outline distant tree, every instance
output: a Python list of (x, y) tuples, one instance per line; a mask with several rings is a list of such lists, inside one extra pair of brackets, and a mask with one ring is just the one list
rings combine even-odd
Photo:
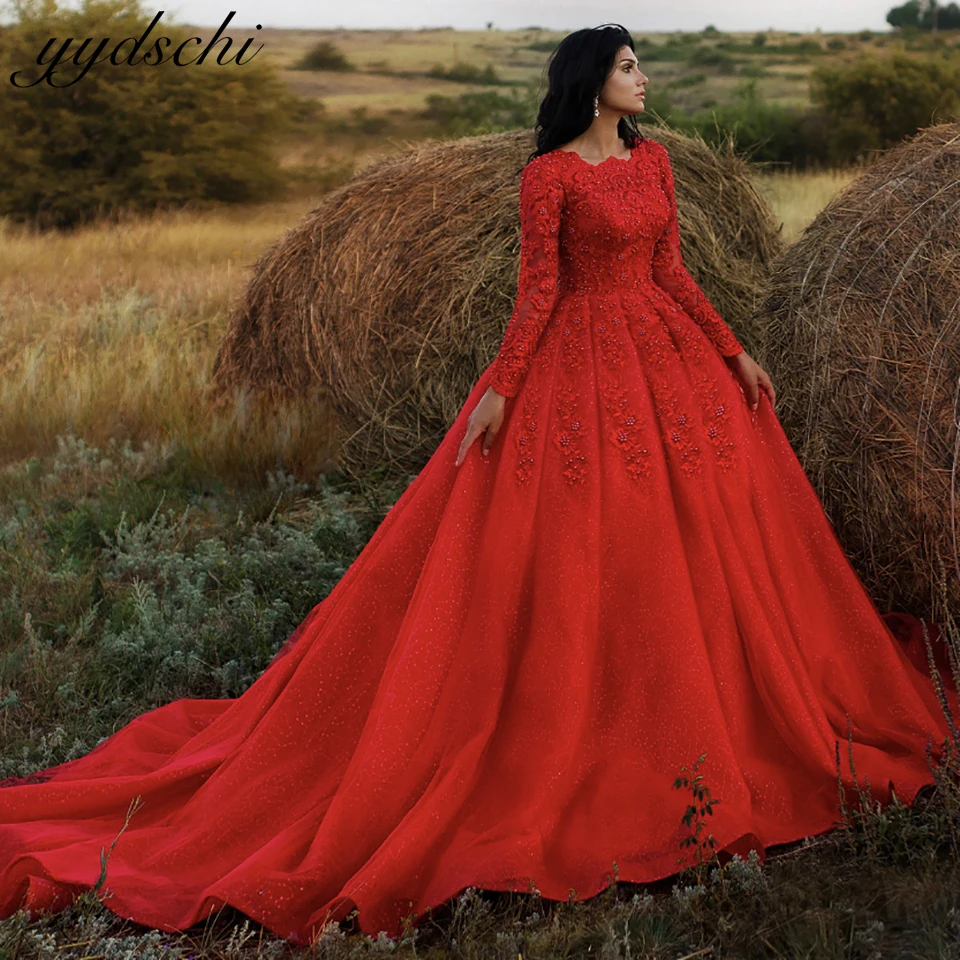
[(909, 1), (899, 7), (892, 8), (886, 15), (886, 22), (895, 28), (901, 29), (904, 27), (919, 27), (920, 7), (918, 0), (907, 0)]
[[(129, 65), (125, 60), (154, 17), (141, 11), (138, 0), (82, 0), (78, 9), (58, 8), (56, 0), (13, 0), (15, 22), (3, 31), (5, 73), (0, 82), (0, 214), (41, 228), (70, 227), (83, 221), (125, 209), (137, 211), (191, 203), (244, 202), (281, 193), (285, 182), (275, 152), (279, 132), (286, 130), (298, 103), (262, 62), (232, 63), (239, 44), (235, 38), (222, 66), (215, 58), (225, 45), (221, 43), (203, 63), (179, 67), (170, 60), (158, 65), (156, 54), (145, 64), (139, 59), (154, 48), (152, 37), (169, 36), (175, 45), (161, 50), (166, 57), (189, 35), (169, 23), (154, 31)], [(96, 38), (77, 64), (72, 61), (78, 42), (53, 78), (55, 87), (43, 82), (26, 87), (47, 69), (36, 61), (49, 38)], [(127, 37), (113, 64), (108, 58), (79, 77), (100, 40), (112, 37), (107, 52)], [(196, 59), (198, 47), (187, 45), (187, 59)], [(21, 85), (10, 82), (15, 73)]]
[(951, 2), (946, 6), (939, 9), (939, 16), (938, 20), (939, 28), (943, 30), (955, 30), (960, 29), (960, 6), (955, 2)]
[(339, 48), (329, 40), (321, 40), (315, 44), (293, 65), (292, 69), (307, 70), (323, 70), (347, 72), (357, 70), (356, 66), (350, 62)]
[(938, 22), (940, 9), (936, 0), (919, 0), (920, 5), (919, 20), (919, 24), (922, 29), (929, 29), (935, 32), (938, 28)]
[(950, 30), (960, 28), (960, 8), (955, 1), (941, 7), (937, 0), (910, 0), (900, 7), (892, 8), (887, 15), (887, 22), (896, 28), (909, 27), (935, 32), (939, 30)]

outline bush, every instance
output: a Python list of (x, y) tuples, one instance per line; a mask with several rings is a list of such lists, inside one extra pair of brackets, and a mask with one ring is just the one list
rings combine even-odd
[(867, 55), (848, 65), (816, 68), (811, 75), (811, 100), (824, 116), (829, 138), (830, 156), (835, 161), (847, 161), (872, 150), (890, 147), (923, 127), (960, 118), (960, 66), (939, 60), (925, 59), (896, 52), (886, 59)]
[(545, 39), (543, 40), (537, 40), (526, 44), (524, 48), (533, 51), (551, 53), (558, 45), (560, 41), (551, 39)]
[[(277, 136), (291, 122), (296, 104), (270, 69), (248, 59), (259, 45), (251, 43), (240, 66), (234, 62), (242, 40), (235, 38), (221, 65), (217, 61), (227, 43), (221, 42), (202, 63), (178, 67), (171, 58), (175, 48), (190, 35), (159, 22), (134, 57), (132, 43), (123, 44), (114, 64), (108, 58), (122, 38), (141, 38), (154, 18), (141, 12), (138, 0), (82, 0), (79, 9), (58, 8), (56, 0), (14, 0), (16, 20), (4, 33), (5, 60), (10, 70), (0, 89), (0, 214), (44, 228), (67, 228), (98, 216), (190, 203), (244, 202), (281, 193), (285, 180), (274, 154)], [(71, 47), (50, 82), (37, 82), (47, 68), (38, 66), (37, 57), (51, 37), (94, 38), (81, 56)], [(159, 52), (167, 61), (157, 64), (157, 38), (166, 36), (173, 42)], [(100, 63), (87, 67), (100, 42), (113, 37), (96, 56)], [(186, 46), (184, 60), (196, 59), (196, 47)]]
[(417, 114), (418, 118), (428, 121), (435, 130), (448, 137), (476, 136), (488, 133), (531, 127), (535, 121), (538, 101), (535, 88), (531, 85), (520, 90), (512, 89), (507, 96), (495, 91), (472, 92), (456, 97), (448, 97), (436, 94), (428, 95), (425, 108)]
[(735, 61), (729, 54), (721, 50), (707, 47), (698, 47), (691, 51), (688, 61), (691, 66), (710, 67), (717, 67), (721, 73), (733, 73), (735, 66)]
[(686, 61), (690, 55), (691, 49), (690, 44), (679, 43), (672, 37), (664, 44), (650, 46), (643, 51), (643, 59), (648, 62), (663, 61)]
[(491, 64), (487, 64), (483, 69), (476, 65), (462, 62), (458, 62), (447, 68), (440, 64), (436, 64), (427, 71), (428, 76), (435, 78), (457, 82), (484, 85), (502, 85), (502, 81)]
[(667, 88), (671, 90), (678, 90), (690, 88), (704, 84), (707, 80), (707, 75), (701, 72), (697, 72), (680, 77), (668, 83)]
[(343, 53), (331, 41), (323, 40), (314, 45), (302, 58), (293, 65), (292, 69), (307, 70), (322, 70), (348, 72), (356, 69), (355, 65), (349, 62)]
[(811, 129), (805, 112), (801, 109), (765, 102), (758, 92), (756, 79), (750, 79), (737, 86), (735, 103), (700, 110), (690, 118), (673, 120), (674, 125), (691, 133), (696, 132), (708, 143), (717, 146), (729, 135), (735, 142), (738, 151), (756, 162), (788, 163), (803, 166), (821, 159), (820, 141)]
[[(301, 483), (281, 469), (266, 474), (267, 485), (238, 490), (212, 476), (190, 475), (183, 446), (145, 443), (139, 451), (113, 437), (103, 451), (72, 435), (58, 436), (56, 454), (10, 465), (0, 476), (0, 718), (4, 725), (0, 777), (20, 776), (80, 755), (120, 722), (179, 697), (236, 697), (251, 685), (313, 607), (327, 596), (362, 550), (404, 488), (363, 482), (359, 490), (341, 474), (321, 475), (315, 485)], [(62, 724), (67, 735), (54, 752), (36, 743), (38, 716), (47, 732)]]

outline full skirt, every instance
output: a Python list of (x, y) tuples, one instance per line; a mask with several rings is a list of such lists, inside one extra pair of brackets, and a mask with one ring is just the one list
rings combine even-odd
[[(854, 791), (847, 732), (860, 786), (869, 778), (874, 799), (911, 801), (933, 778), (926, 747), (937, 756), (950, 730), (915, 634), (911, 647), (890, 630), (849, 563), (765, 393), (751, 412), (738, 379), (691, 319), (669, 301), (647, 293), (634, 301), (561, 303), (487, 458), (475, 442), (460, 467), (454, 464), (470, 413), (488, 388), (490, 369), (482, 374), (434, 455), (404, 492), (334, 590), (312, 610), (257, 681), (235, 700), (180, 699), (139, 716), (85, 756), (0, 788), (0, 916), (61, 909), (101, 876), (101, 850), (110, 851), (102, 897), (116, 914), (167, 931), (183, 930), (228, 904), (301, 945), (356, 908), (360, 930), (391, 934), (469, 886), (580, 901), (617, 880), (644, 882), (671, 876), (693, 860), (684, 813), (692, 797), (674, 781), (704, 754), (698, 770), (717, 803), (706, 825), (726, 857), (816, 835), (839, 824), (838, 752), (843, 791)], [(947, 679), (949, 707), (956, 717), (957, 698)], [(131, 801), (141, 804), (123, 829)]]

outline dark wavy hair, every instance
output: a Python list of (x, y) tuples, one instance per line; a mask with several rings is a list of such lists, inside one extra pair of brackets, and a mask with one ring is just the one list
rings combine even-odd
[[(593, 120), (593, 99), (600, 91), (614, 66), (616, 54), (625, 45), (635, 52), (634, 40), (628, 30), (620, 24), (608, 23), (592, 28), (586, 28), (568, 34), (551, 54), (547, 61), (548, 90), (540, 104), (535, 127), (537, 146), (526, 162), (570, 141), (588, 129)], [(620, 118), (617, 133), (631, 149), (644, 139), (637, 122), (631, 114)]]

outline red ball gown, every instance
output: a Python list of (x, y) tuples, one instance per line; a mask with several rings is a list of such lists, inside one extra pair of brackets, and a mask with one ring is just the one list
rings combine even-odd
[[(301, 945), (357, 907), (360, 930), (391, 935), (469, 886), (581, 901), (614, 880), (644, 882), (673, 875), (695, 859), (683, 817), (691, 796), (673, 783), (695, 760), (716, 804), (706, 825), (727, 857), (821, 833), (840, 823), (836, 757), (839, 744), (844, 789), (856, 793), (847, 757), (849, 720), (857, 783), (868, 777), (876, 800), (914, 802), (918, 788), (933, 782), (927, 747), (939, 758), (950, 731), (932, 678), (880, 614), (850, 564), (764, 392), (754, 412), (728, 359), (743, 348), (682, 265), (671, 164), (664, 146), (645, 138), (630, 153), (593, 165), (572, 152), (553, 150), (530, 161), (520, 179), (521, 257), (516, 303), (498, 355), (485, 369), (435, 453), (400, 497), (334, 590), (311, 611), (256, 682), (238, 699), (180, 699), (142, 714), (81, 758), (6, 783), (0, 794), (0, 914), (59, 910), (101, 876), (101, 850), (111, 850), (101, 895), (110, 911), (165, 931), (183, 930), (227, 904)], [(490, 385), (507, 397), (503, 421), (487, 458), (476, 441), (456, 466), (469, 415)], [(133, 798), (142, 804), (121, 830)]]

